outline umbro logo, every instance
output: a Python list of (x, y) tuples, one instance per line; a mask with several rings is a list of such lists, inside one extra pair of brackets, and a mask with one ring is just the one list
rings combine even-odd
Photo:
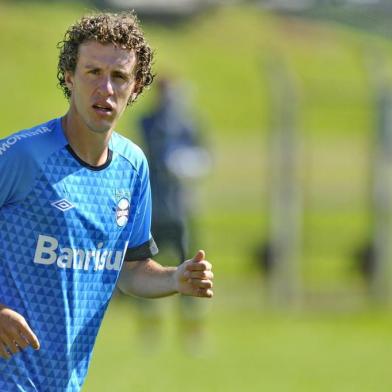
[(74, 205), (67, 200), (66, 199), (62, 199), (55, 202), (51, 203), (51, 205), (62, 211), (66, 211), (70, 209), (74, 208)]

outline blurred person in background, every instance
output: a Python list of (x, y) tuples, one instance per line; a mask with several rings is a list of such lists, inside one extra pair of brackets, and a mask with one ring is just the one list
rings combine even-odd
[(0, 140), (0, 391), (50, 392), (79, 391), (84, 382), (98, 330), (116, 284), (123, 293), (153, 298), (179, 293), (203, 297), (212, 297), (212, 277), (211, 266), (202, 250), (178, 267), (164, 267), (150, 259), (158, 252), (151, 234), (151, 197), (147, 161), (139, 147), (113, 130), (125, 110), (154, 79), (151, 70), (152, 52), (144, 37), (134, 12), (120, 14), (104, 13), (85, 17), (69, 28), (59, 46), (58, 80), (69, 103), (69, 110), (63, 116)]
[[(195, 216), (197, 194), (195, 184), (197, 180), (208, 172), (210, 165), (210, 155), (204, 146), (199, 129), (192, 117), (191, 109), (191, 101), (185, 84), (171, 76), (163, 75), (157, 81), (156, 102), (151, 111), (141, 118), (140, 127), (145, 150), (149, 164), (153, 206), (152, 221), (152, 232), (162, 253), (162, 257), (167, 264), (172, 260), (180, 264), (186, 259), (190, 249), (197, 241), (197, 222)], [(186, 348), (194, 353), (200, 349), (200, 340), (203, 335), (203, 321), (205, 310), (197, 299), (180, 296), (180, 319), (181, 335)], [(161, 324), (162, 318), (156, 302), (140, 299), (138, 303), (141, 322), (141, 330), (147, 348), (157, 348), (156, 342), (161, 338)]]

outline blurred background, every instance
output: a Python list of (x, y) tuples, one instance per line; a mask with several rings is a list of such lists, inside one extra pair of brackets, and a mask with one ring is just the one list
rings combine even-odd
[[(197, 136), (198, 153), (177, 154), (170, 162), (189, 205), (181, 214), (189, 213), (186, 253), (188, 258), (201, 247), (214, 265), (216, 279), (214, 300), (186, 304), (175, 298), (157, 300), (155, 305), (143, 304), (117, 294), (111, 304), (99, 334), (84, 392), (129, 391), (305, 391), (391, 391), (392, 319), (390, 308), (392, 300), (392, 30), (391, 26), (392, 4), (389, 0), (225, 0), (150, 0), (42, 1), (0, 0), (0, 25), (1, 137), (64, 114), (68, 104), (56, 86), (57, 46), (69, 24), (93, 9), (137, 9), (148, 39), (156, 53), (155, 73), (177, 85), (177, 114)], [(142, 123), (159, 105), (160, 94), (158, 81), (127, 112), (117, 130), (148, 149)], [(173, 250), (164, 250), (156, 259), (165, 264)], [(175, 166), (183, 161), (192, 162), (184, 168)]]

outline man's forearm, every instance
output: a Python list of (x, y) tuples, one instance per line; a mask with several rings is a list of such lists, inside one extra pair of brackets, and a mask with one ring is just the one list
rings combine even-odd
[(157, 298), (179, 293), (186, 295), (211, 298), (213, 295), (212, 286), (213, 274), (211, 270), (211, 265), (205, 258), (205, 251), (199, 250), (192, 259), (186, 260), (177, 267), (164, 267), (151, 259), (148, 259), (143, 261), (125, 262), (121, 271), (118, 286), (122, 292), (127, 294), (150, 298)]
[(118, 283), (119, 289), (126, 294), (149, 298), (156, 298), (168, 296), (177, 293), (176, 283), (174, 277), (176, 267), (164, 267), (151, 259), (143, 261), (125, 262), (120, 275)]

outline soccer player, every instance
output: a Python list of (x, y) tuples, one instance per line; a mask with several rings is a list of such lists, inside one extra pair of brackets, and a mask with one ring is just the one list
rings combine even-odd
[[(161, 75), (156, 82), (156, 104), (140, 120), (140, 125), (144, 149), (149, 163), (153, 205), (152, 218), (152, 231), (163, 255), (171, 255), (167, 262), (182, 263), (187, 257), (189, 250), (189, 244), (194, 244), (197, 236), (197, 227), (194, 213), (196, 198), (194, 186), (197, 179), (206, 174), (209, 168), (210, 158), (207, 150), (203, 147), (201, 133), (190, 112), (190, 99), (185, 88), (185, 84), (170, 76)], [(180, 296), (180, 326), (182, 338), (186, 348), (191, 353), (199, 353), (202, 347), (203, 323), (205, 308), (201, 306), (202, 302), (193, 297), (185, 296)], [(136, 302), (140, 311), (141, 331), (148, 348), (157, 345), (161, 330), (158, 302), (142, 298), (137, 298)]]
[(65, 115), (30, 129), (21, 131), (0, 141), (0, 304), (0, 391), (50, 392), (79, 391), (84, 381), (98, 329), (116, 284), (125, 293), (148, 297), (159, 297), (178, 293), (201, 297), (212, 297), (212, 271), (203, 251), (198, 251), (194, 257), (177, 267), (163, 267), (151, 259), (158, 250), (150, 233), (151, 199), (146, 159), (138, 147), (114, 131), (114, 127), (124, 111), (153, 79), (151, 71), (152, 53), (133, 13), (115, 14), (104, 13), (83, 18), (68, 29), (61, 44), (58, 71), (59, 83), (69, 101), (69, 110)]

